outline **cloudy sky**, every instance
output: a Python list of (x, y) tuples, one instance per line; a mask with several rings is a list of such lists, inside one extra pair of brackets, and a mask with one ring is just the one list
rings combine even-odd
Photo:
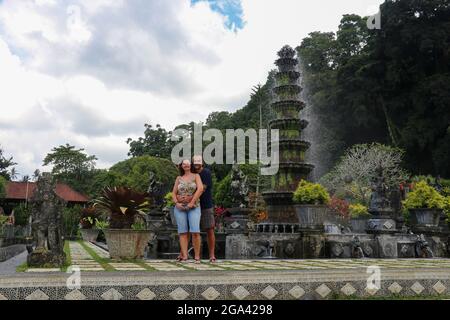
[(127, 157), (128, 147), (125, 138), (142, 136), (144, 123), (159, 124), (169, 130), (178, 124), (194, 121), (204, 121), (210, 112), (221, 110), (233, 111), (245, 105), (252, 86), (264, 82), (279, 49), (286, 44), (297, 46), (308, 33), (315, 31), (335, 31), (343, 14), (352, 13), (363, 15), (372, 14), (383, 0), (111, 0), (0, 0), (0, 144), (7, 154), (13, 156), (20, 175), (31, 174), (36, 168), (49, 170), (41, 166), (43, 158), (55, 146), (68, 143), (85, 149), (99, 158), (98, 167), (106, 167)]

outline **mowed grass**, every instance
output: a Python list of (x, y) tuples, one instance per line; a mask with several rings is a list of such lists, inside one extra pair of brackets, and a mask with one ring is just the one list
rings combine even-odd
[(94, 250), (87, 245), (85, 244), (83, 240), (78, 240), (77, 242), (86, 250), (90, 256), (106, 270), (104, 271), (115, 271), (115, 270), (109, 263), (109, 262), (113, 262), (109, 259), (101, 258)]

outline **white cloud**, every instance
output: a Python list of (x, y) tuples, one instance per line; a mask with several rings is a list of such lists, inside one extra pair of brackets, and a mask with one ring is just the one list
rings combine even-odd
[(286, 44), (297, 46), (310, 31), (335, 31), (344, 13), (367, 14), (368, 7), (379, 4), (383, 0), (350, 0), (337, 2), (333, 0), (302, 1), (296, 0), (241, 0), (246, 24), (243, 29), (233, 32), (225, 27), (226, 17), (212, 11), (206, 1), (191, 5), (189, 0), (132, 0), (127, 1), (97, 0), (62, 1), (44, 0), (6, 1), (0, 2), (0, 106), (2, 114), (0, 125), (0, 144), (19, 164), (19, 173), (30, 174), (40, 166), (45, 155), (53, 147), (67, 142), (83, 148), (100, 158), (99, 165), (105, 167), (126, 157), (128, 147), (125, 142), (128, 136), (136, 137), (143, 132), (144, 123), (160, 124), (170, 130), (177, 124), (193, 121), (203, 121), (210, 112), (216, 110), (233, 110), (244, 105), (253, 85), (264, 82), (280, 48)]

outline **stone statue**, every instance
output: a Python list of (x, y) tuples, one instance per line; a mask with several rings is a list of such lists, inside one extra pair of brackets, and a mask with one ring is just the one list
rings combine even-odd
[(434, 256), (432, 251), (430, 247), (423, 234), (419, 235), (417, 235), (416, 245), (415, 246), (417, 258), (433, 258)]
[(248, 195), (249, 189), (248, 184), (247, 177), (242, 171), (237, 164), (234, 164), (232, 168), (231, 185), (231, 195), (233, 207), (246, 208), (248, 204)]
[(380, 165), (376, 169), (376, 175), (372, 182), (372, 192), (370, 200), (369, 210), (368, 210), (371, 214), (375, 215), (379, 215), (385, 211), (390, 211), (390, 204), (388, 192), (388, 188), (385, 182), (385, 179), (383, 175), (383, 169)]
[(163, 205), (164, 203), (163, 198), (164, 196), (163, 183), (158, 180), (157, 181), (156, 174), (152, 171), (150, 171), (149, 178), (149, 185), (147, 191), (147, 192), (150, 196), (152, 209), (160, 209)]
[(364, 254), (363, 249), (362, 249), (360, 240), (358, 236), (354, 236), (351, 243), (352, 243), (352, 258), (356, 258), (359, 259), (364, 258)]
[(28, 256), (27, 261), (29, 266), (41, 267), (46, 266), (59, 266), (63, 265), (65, 261), (63, 229), (62, 222), (62, 212), (66, 203), (55, 194), (55, 183), (50, 173), (43, 173), (37, 182), (37, 189), (30, 200), (32, 223), (32, 230), (33, 236), (36, 242), (36, 247)]

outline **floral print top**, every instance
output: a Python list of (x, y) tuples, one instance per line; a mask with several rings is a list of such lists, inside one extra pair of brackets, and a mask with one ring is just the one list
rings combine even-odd
[[(195, 193), (197, 189), (197, 185), (195, 179), (195, 177), (193, 180), (189, 181), (187, 181), (181, 177), (179, 177), (178, 192), (179, 195), (184, 196), (193, 196)], [(199, 203), (199, 199), (197, 199), (196, 205), (200, 204)]]

